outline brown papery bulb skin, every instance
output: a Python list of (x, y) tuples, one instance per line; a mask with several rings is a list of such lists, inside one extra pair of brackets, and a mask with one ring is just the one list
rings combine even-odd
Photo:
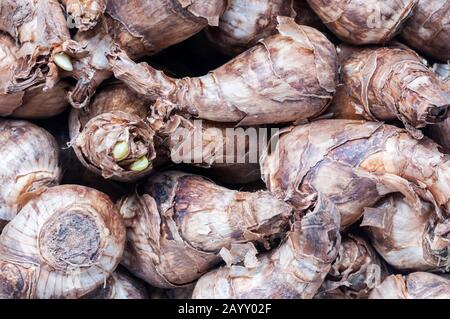
[(193, 78), (173, 79), (154, 69), (145, 63), (136, 64), (118, 50), (109, 57), (115, 76), (122, 80), (139, 93), (154, 99), (160, 98), (188, 113), (203, 119), (220, 122), (230, 122), (245, 126), (258, 124), (290, 122), (314, 117), (323, 112), (330, 102), (335, 91), (337, 72), (335, 47), (323, 34), (312, 28), (295, 24), (292, 18), (278, 17), (277, 34), (267, 38), (221, 67), (201, 77)]
[(66, 9), (67, 14), (70, 21), (79, 31), (86, 31), (95, 27), (98, 21), (105, 12), (108, 0), (61, 0)]
[(422, 272), (415, 272), (405, 276), (399, 275), (392, 275), (386, 278), (380, 286), (373, 290), (370, 296), (370, 299), (450, 299), (450, 280), (442, 276), (430, 273)]
[(137, 279), (129, 275), (125, 272), (120, 270), (116, 270), (108, 279), (105, 284), (103, 284), (96, 289), (90, 293), (83, 297), (83, 299), (102, 299), (106, 300), (121, 299), (148, 299), (148, 294), (146, 290), (145, 284), (141, 282)]
[(114, 46), (120, 47), (130, 58), (135, 59), (145, 56), (152, 55), (170, 46), (183, 41), (199, 32), (208, 25), (218, 25), (220, 16), (225, 9), (226, 0), (213, 0), (209, 1), (197, 0), (138, 0), (134, 1), (122, 0), (108, 1), (104, 17), (93, 30), (77, 34), (76, 38), (89, 52), (89, 56), (75, 65), (74, 76), (79, 80), (76, 86), (69, 96), (69, 101), (76, 108), (86, 107), (99, 84), (111, 76), (111, 69), (104, 54), (111, 52)]
[[(263, 191), (253, 193), (233, 191), (217, 185), (204, 177), (175, 171), (171, 171), (152, 176), (137, 189), (137, 193), (124, 198), (118, 205), (121, 213), (127, 225), (127, 244), (122, 264), (135, 275), (156, 287), (167, 288), (190, 284), (221, 261), (221, 256), (229, 262), (235, 259), (247, 258), (249, 249), (243, 249), (240, 253), (232, 245), (253, 242), (260, 242), (270, 249), (270, 238), (283, 237), (288, 228), (292, 211), (290, 206)], [(223, 255), (222, 247), (228, 249), (229, 254)]]
[(103, 284), (117, 266), (123, 253), (125, 238), (125, 229), (122, 219), (107, 196), (91, 188), (73, 185), (65, 185), (51, 188), (25, 205), (17, 216), (5, 228), (0, 236), (0, 298), (31, 298), (35, 299), (78, 298), (88, 293)]
[(336, 258), (341, 237), (339, 231), (339, 214), (333, 206), (319, 201), (314, 211), (308, 213), (294, 223), (293, 228), (284, 242), (277, 248), (265, 254), (258, 258), (258, 263), (253, 265), (232, 265), (228, 267), (222, 267), (206, 274), (198, 280), (193, 293), (193, 299), (311, 299), (316, 294), (331, 266), (332, 261)]
[(350, 235), (343, 239), (336, 259), (332, 264), (331, 269), (322, 286), (315, 298), (326, 299), (340, 294), (343, 298), (354, 299), (366, 299), (372, 289), (378, 286), (387, 275), (385, 266), (374, 250), (364, 238), (357, 236)]
[(54, 138), (47, 132), (43, 129), (35, 125), (25, 121), (0, 119), (0, 158), (0, 179), (1, 183), (0, 192), (0, 220), (8, 221), (15, 217), (17, 213), (24, 204), (32, 198), (38, 195), (47, 189), (47, 187), (58, 184), (61, 176), (60, 169), (58, 163), (58, 147)]
[(404, 23), (411, 15), (418, 0), (374, 0), (370, 1), (356, 0), (343, 1), (335, 0), (307, 0), (310, 6), (321, 19), (324, 24), (339, 38), (347, 43), (355, 45), (376, 44), (383, 44), (389, 41), (399, 32)]
[(450, 2), (446, 0), (437, 0), (431, 1), (423, 0), (419, 0), (412, 17), (408, 19), (401, 34), (406, 43), (415, 49), (429, 56), (444, 62), (450, 60)]
[(20, 118), (45, 118), (53, 116), (62, 112), (66, 109), (67, 105), (65, 88), (69, 85), (61, 81), (50, 88), (45, 88), (45, 80), (41, 73), (29, 76), (28, 78), (20, 79), (15, 78), (16, 74), (23, 63), (19, 56), (19, 49), (16, 45), (11, 37), (5, 34), (0, 34), (0, 116), (10, 116)]
[(220, 52), (233, 56), (243, 52), (256, 44), (259, 40), (276, 33), (277, 21), (277, 16), (295, 17), (295, 12), (293, 8), (293, 0), (252, 0), (248, 1), (230, 0), (225, 12), (220, 18), (218, 27), (209, 27), (206, 33), (208, 38)]
[[(57, 0), (2, 0), (0, 4), (0, 30), (10, 35), (18, 45), (17, 58), (20, 59), (20, 64), (15, 68), (14, 73), (13, 81), (20, 83), (39, 80), (48, 88), (50, 88), (57, 83), (59, 77), (66, 73), (60, 71), (55, 62), (55, 56), (61, 52), (76, 59), (82, 57), (85, 53), (80, 45), (71, 39), (66, 20), (63, 13), (61, 6)], [(16, 90), (19, 88), (13, 86), (10, 90)]]
[[(139, 96), (122, 84), (113, 84), (98, 93), (88, 107), (84, 109), (72, 109), (69, 121), (69, 127), (72, 146), (81, 163), (91, 171), (106, 178), (126, 182), (132, 182), (150, 173), (153, 167), (152, 162), (156, 156), (154, 145), (154, 131), (145, 120), (148, 110), (148, 101)], [(127, 157), (116, 159), (113, 154), (114, 148), (119, 142), (124, 142), (128, 145), (129, 151)], [(132, 164), (145, 155), (149, 163), (148, 167), (142, 170), (136, 171), (129, 169)]]
[(448, 270), (450, 263), (449, 253), (450, 233), (450, 222), (448, 218), (440, 216), (433, 205), (423, 201), (420, 207), (416, 207), (407, 201), (403, 196), (397, 194), (383, 199), (373, 208), (366, 208), (362, 225), (367, 227), (367, 234), (375, 248), (385, 261), (397, 269), (405, 271), (425, 271)]
[(350, 120), (321, 120), (305, 125), (287, 128), (281, 134), (275, 150), (270, 154), (264, 155), (261, 161), (262, 177), (269, 191), (290, 203), (297, 209), (304, 209), (313, 206), (318, 193), (334, 202), (341, 215), (342, 227), (345, 228), (358, 220), (362, 215), (365, 207), (370, 207), (387, 194), (400, 191), (410, 198), (414, 197), (414, 185), (420, 186), (422, 193), (426, 193), (436, 201), (439, 206), (450, 212), (450, 157), (439, 152), (437, 144), (426, 138), (419, 140), (415, 139), (405, 130), (381, 123)]
[[(421, 128), (428, 124), (439, 122), (445, 120), (450, 102), (450, 96), (441, 80), (423, 63), (421, 58), (414, 51), (404, 48), (389, 47), (385, 48), (358, 50), (356, 49), (341, 61), (341, 80), (342, 84), (338, 89), (335, 100), (329, 110), (336, 118), (353, 119), (364, 119), (376, 121), (401, 120), (408, 129), (418, 137), (423, 136), (420, 132), (415, 132), (417, 128)], [(344, 50), (352, 50), (352, 48), (344, 48)]]

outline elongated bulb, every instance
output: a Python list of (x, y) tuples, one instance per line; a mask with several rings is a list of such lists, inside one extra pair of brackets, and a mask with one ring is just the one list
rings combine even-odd
[(62, 53), (57, 53), (54, 57), (54, 61), (57, 66), (64, 70), (69, 72), (73, 71), (73, 66), (70, 58), (66, 53), (60, 52)]
[(113, 149), (113, 158), (117, 161), (121, 161), (128, 157), (128, 156), (130, 153), (130, 149), (128, 143), (125, 141), (119, 141), (121, 142), (117, 142)]
[(147, 157), (145, 156), (143, 156), (130, 165), (130, 170), (138, 172), (143, 171), (148, 168), (149, 164), (149, 161)]

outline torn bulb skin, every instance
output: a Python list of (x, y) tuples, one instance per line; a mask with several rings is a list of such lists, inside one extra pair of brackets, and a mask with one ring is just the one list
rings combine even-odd
[(392, 275), (386, 278), (379, 287), (373, 290), (370, 296), (370, 299), (450, 299), (450, 280), (446, 277), (424, 272), (415, 272), (405, 276), (399, 275)]
[(80, 31), (86, 31), (91, 29), (95, 27), (98, 21), (102, 16), (105, 12), (108, 0), (61, 0), (62, 4), (65, 6), (67, 14), (74, 26), (76, 28)]
[(341, 1), (337, 0), (307, 0), (308, 3), (326, 26), (339, 38), (345, 42), (353, 45), (382, 44), (389, 42), (394, 36), (400, 32), (403, 25), (411, 15), (414, 9), (417, 4), (418, 0), (375, 0), (368, 3), (358, 0)]
[[(430, 137), (442, 146), (444, 152), (450, 155), (450, 119), (448, 116), (445, 121), (431, 125), (427, 126), (427, 132)], [(450, 95), (450, 64), (434, 64), (433, 69), (438, 76), (443, 81), (446, 88), (446, 90)]]
[(5, 0), (0, 3), (0, 30), (10, 35), (18, 45), (17, 58), (20, 62), (14, 71), (13, 83), (19, 83), (19, 86), (12, 86), (9, 92), (17, 92), (20, 88), (20, 84), (31, 81), (38, 81), (45, 84), (45, 89), (50, 89), (57, 83), (60, 77), (66, 75), (65, 71), (69, 71), (72, 66), (71, 58), (78, 59), (86, 54), (80, 45), (71, 39), (65, 18), (61, 7), (57, 0)]
[(426, 0), (419, 0), (413, 15), (407, 21), (401, 35), (404, 41), (410, 46), (426, 55), (445, 62), (450, 60), (450, 3), (445, 0), (428, 1)]
[(61, 172), (58, 163), (58, 147), (54, 138), (47, 132), (43, 129), (35, 125), (25, 121), (0, 119), (0, 152), (2, 155), (0, 159), (0, 179), (1, 183), (0, 194), (0, 221), (8, 221), (14, 218), (22, 206), (27, 203), (30, 199), (39, 195), (49, 187), (58, 184), (61, 176)]
[(7, 116), (31, 119), (52, 117), (64, 111), (68, 104), (65, 97), (68, 85), (65, 81), (60, 81), (50, 88), (45, 88), (45, 79), (42, 73), (30, 74), (21, 79), (16, 78), (17, 72), (23, 64), (23, 59), (19, 59), (19, 49), (9, 35), (5, 34), (0, 34), (0, 116)]
[(148, 112), (148, 100), (144, 99), (120, 84), (112, 84), (97, 94), (90, 105), (83, 110), (73, 109), (70, 116), (69, 125), (71, 144), (80, 162), (87, 168), (97, 174), (117, 181), (128, 182), (135, 181), (151, 172), (156, 158), (154, 131), (145, 120)]
[[(78, 81), (74, 89), (69, 95), (69, 102), (76, 108), (81, 108), (86, 106), (99, 85), (113, 74), (105, 56), (113, 51), (116, 46), (122, 49), (124, 53), (132, 59), (137, 59), (145, 56), (152, 55), (170, 46), (183, 41), (199, 32), (208, 25), (218, 25), (219, 16), (225, 11), (226, 0), (214, 0), (206, 2), (201, 0), (154, 0), (150, 1), (144, 0), (130, 1), (122, 0), (108, 1), (103, 17), (97, 23), (96, 27), (86, 32), (79, 32), (74, 38), (89, 52), (88, 56), (75, 64), (73, 74)], [(151, 18), (145, 19), (143, 15)]]
[(185, 112), (199, 118), (219, 122), (237, 123), (243, 126), (270, 123), (282, 123), (311, 118), (321, 114), (331, 101), (335, 90), (337, 75), (336, 51), (334, 45), (320, 32), (310, 27), (297, 25), (292, 18), (278, 17), (277, 34), (267, 38), (221, 67), (201, 77), (177, 79), (171, 78), (144, 63), (136, 64), (119, 49), (109, 55), (109, 61), (116, 77), (141, 94), (155, 100), (159, 98)]
[(318, 299), (367, 299), (371, 290), (378, 286), (388, 274), (386, 267), (369, 243), (364, 238), (350, 234), (343, 239), (336, 259), (332, 264), (331, 268), (324, 282), (315, 298)]
[(389, 47), (374, 49), (361, 49), (342, 46), (340, 54), (341, 62), (341, 81), (342, 85), (338, 86), (336, 96), (329, 110), (336, 118), (353, 119), (365, 119), (375, 121), (384, 121), (401, 120), (407, 129), (418, 139), (424, 135), (418, 129), (437, 122), (444, 121), (447, 116), (447, 111), (450, 104), (450, 93), (446, 91), (443, 82), (422, 62), (423, 60), (414, 52), (404, 47)]
[(248, 1), (230, 0), (227, 8), (224, 13), (220, 18), (218, 27), (209, 27), (206, 31), (207, 37), (214, 47), (222, 53), (227, 55), (234, 56), (241, 53), (257, 44), (259, 40), (263, 39), (273, 34), (277, 33), (277, 17), (280, 16), (295, 18), (295, 22), (300, 25), (310, 26), (321, 30), (326, 29), (314, 12), (310, 9), (305, 0), (252, 0)]
[(125, 230), (122, 219), (107, 196), (93, 189), (72, 185), (64, 185), (50, 188), (39, 197), (31, 200), (5, 228), (0, 236), (0, 298), (46, 299), (65, 298), (79, 298), (100, 286), (111, 274), (118, 264), (123, 253), (125, 238)]
[(422, 201), (420, 206), (416, 207), (399, 194), (396, 194), (383, 199), (372, 208), (366, 208), (361, 226), (366, 226), (368, 236), (374, 247), (387, 263), (399, 270), (406, 271), (447, 271), (450, 264), (449, 252), (450, 238), (450, 219), (441, 213), (430, 203)]
[(389, 193), (400, 192), (412, 200), (418, 190), (436, 202), (438, 207), (450, 212), (450, 157), (439, 152), (438, 145), (426, 138), (419, 140), (415, 139), (405, 130), (389, 125), (373, 122), (350, 120), (319, 120), (306, 125), (290, 127), (281, 132), (277, 145), (272, 153), (264, 155), (260, 162), (263, 179), (269, 191), (288, 202), (296, 209), (302, 210), (314, 205), (318, 193), (333, 201), (341, 214), (342, 228), (346, 228), (358, 220), (362, 215), (365, 207), (371, 207), (380, 199)]
[(148, 294), (146, 290), (145, 284), (134, 278), (122, 270), (116, 270), (108, 279), (105, 284), (103, 284), (93, 291), (83, 297), (83, 299), (102, 299), (106, 300), (121, 299), (148, 299)]
[(121, 214), (127, 226), (127, 243), (122, 263), (130, 272), (155, 287), (168, 288), (186, 285), (191, 283), (220, 262), (223, 257), (228, 263), (236, 259), (251, 262), (254, 249), (252, 242), (259, 242), (267, 249), (271, 249), (271, 241), (283, 237), (288, 229), (292, 213), (291, 207), (263, 190), (255, 193), (233, 191), (217, 185), (204, 177), (175, 171), (169, 171), (152, 176), (144, 183), (138, 187), (135, 193), (121, 200), (118, 205)]
[(294, 224), (285, 241), (278, 247), (269, 252), (258, 257), (256, 262), (231, 265), (210, 271), (199, 279), (195, 287), (192, 298), (198, 299), (312, 299), (317, 292), (330, 269), (332, 261), (336, 258), (340, 244), (339, 221), (339, 214), (332, 204), (319, 200), (314, 210), (307, 212), (304, 217), (297, 216)]

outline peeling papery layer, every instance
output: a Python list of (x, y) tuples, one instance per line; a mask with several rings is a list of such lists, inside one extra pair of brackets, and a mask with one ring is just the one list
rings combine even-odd
[[(151, 162), (156, 156), (154, 145), (154, 131), (138, 116), (119, 111), (113, 111), (109, 113), (103, 113), (91, 119), (82, 129), (72, 142), (75, 151), (80, 159), (84, 159), (83, 165), (106, 178), (109, 178), (120, 181), (131, 181), (139, 179), (149, 173), (153, 169)], [(126, 142), (129, 147), (129, 153), (127, 157), (120, 161), (115, 160), (113, 156), (113, 150), (118, 142)], [(131, 169), (132, 164), (143, 157), (147, 158), (149, 165), (144, 169), (137, 171)]]
[[(223, 257), (228, 261), (251, 260), (250, 249), (243, 249), (246, 243), (254, 242), (267, 249), (271, 248), (273, 239), (283, 237), (288, 228), (292, 212), (290, 206), (275, 198), (269, 192), (239, 192), (220, 187), (204, 177), (180, 172), (170, 171), (150, 176), (145, 183), (138, 187), (136, 192), (119, 202), (119, 208), (128, 228), (126, 250), (123, 263), (131, 272), (153, 286), (167, 288), (190, 284), (219, 263)], [(233, 246), (231, 250), (225, 249)]]
[(108, 56), (109, 61), (116, 77), (120, 79), (137, 92), (155, 100), (159, 98), (177, 107), (182, 111), (207, 120), (236, 123), (243, 126), (248, 125), (289, 122), (311, 118), (320, 114), (330, 102), (335, 90), (337, 69), (335, 47), (324, 35), (312, 28), (298, 25), (290, 18), (278, 16), (278, 34), (267, 38), (221, 67), (202, 77), (194, 78), (173, 79), (154, 69), (145, 63), (136, 64), (121, 50), (117, 49)]

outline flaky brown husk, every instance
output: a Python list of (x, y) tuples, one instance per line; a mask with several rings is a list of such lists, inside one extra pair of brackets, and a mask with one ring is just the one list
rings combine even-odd
[(416, 272), (405, 276), (399, 275), (392, 275), (386, 278), (380, 286), (373, 290), (370, 296), (370, 299), (450, 299), (450, 280), (444, 277), (430, 273), (422, 272)]
[(22, 79), (16, 79), (16, 73), (23, 63), (19, 56), (19, 49), (14, 42), (12, 38), (5, 34), (0, 34), (0, 116), (9, 116), (21, 118), (44, 118), (56, 115), (64, 111), (67, 105), (65, 88), (69, 85), (60, 81), (50, 88), (45, 86), (45, 80), (42, 73), (38, 72)]
[[(413, 51), (403, 47), (391, 47), (360, 50), (353, 48), (343, 47), (341, 63), (341, 82), (332, 105), (329, 110), (336, 118), (353, 119), (363, 119), (379, 121), (400, 119), (407, 129), (417, 137), (423, 137), (423, 134), (415, 128), (421, 128), (428, 124), (443, 121), (447, 116), (447, 110), (450, 104), (450, 96), (441, 80), (423, 63), (421, 58)], [(350, 50), (350, 54), (344, 53)]]
[(58, 69), (54, 61), (55, 54), (63, 52), (74, 58), (80, 58), (86, 54), (80, 45), (71, 39), (65, 18), (61, 7), (57, 0), (2, 0), (0, 4), (0, 31), (7, 33), (14, 38), (18, 45), (17, 56), (18, 62), (16, 66), (11, 80), (12, 84), (9, 89), (9, 92), (20, 92), (23, 88), (23, 83), (38, 82), (45, 85), (46, 88), (50, 88), (57, 83), (59, 77), (65, 74)]
[(361, 237), (352, 235), (348, 235), (342, 242), (336, 259), (332, 264), (331, 269), (326, 278), (318, 293), (315, 297), (317, 299), (334, 299), (338, 298), (351, 299), (366, 299), (373, 288), (377, 287), (388, 274), (385, 266), (374, 250), (366, 240)]
[(206, 33), (208, 38), (220, 52), (230, 55), (236, 55), (255, 45), (259, 40), (276, 33), (277, 21), (277, 16), (295, 17), (295, 12), (293, 6), (293, 0), (253, 0), (247, 1), (229, 0), (227, 8), (224, 13), (220, 18), (218, 27), (209, 27)]
[(382, 44), (391, 40), (401, 29), (404, 23), (411, 15), (415, 6), (417, 5), (418, 0), (374, 0), (367, 3), (367, 1), (355, 0), (342, 1), (334, 0), (307, 0), (310, 6), (321, 19), (324, 24), (338, 37), (345, 42), (356, 45), (373, 44)]
[[(128, 182), (134, 181), (147, 175), (152, 171), (156, 154), (154, 136), (155, 132), (145, 120), (148, 112), (148, 100), (144, 99), (120, 84), (114, 84), (107, 87), (96, 95), (91, 104), (83, 109), (72, 109), (69, 121), (69, 128), (72, 147), (80, 161), (84, 166), (93, 172), (104, 177), (119, 181)], [(129, 143), (130, 153), (124, 160), (117, 162), (111, 154), (116, 142), (125, 141)], [(151, 164), (144, 170), (136, 172), (129, 169), (130, 164), (145, 155)]]
[(374, 247), (386, 262), (398, 269), (405, 271), (433, 271), (440, 270), (447, 271), (450, 264), (449, 252), (450, 236), (450, 222), (447, 216), (443, 216), (431, 203), (423, 202), (419, 209), (408, 203), (403, 196), (397, 194), (383, 199), (373, 208), (366, 208), (361, 226), (367, 226), (367, 233)]
[(104, 284), (100, 286), (96, 289), (83, 297), (83, 299), (148, 299), (148, 294), (144, 283), (133, 277), (129, 275), (125, 272), (121, 270), (116, 270), (108, 279)]
[(51, 188), (25, 205), (17, 216), (5, 228), (0, 236), (0, 298), (36, 298), (40, 299), (57, 298), (78, 298), (100, 286), (111, 274), (118, 264), (122, 255), (125, 241), (125, 230), (122, 219), (107, 196), (93, 189), (72, 185), (65, 185)]
[(69, 95), (69, 101), (76, 108), (84, 107), (89, 104), (89, 99), (94, 93), (99, 84), (111, 76), (111, 69), (105, 57), (115, 45), (119, 47), (132, 59), (154, 54), (170, 46), (180, 42), (199, 32), (208, 25), (218, 25), (219, 17), (225, 9), (226, 1), (222, 0), (203, 1), (199, 0), (138, 0), (134, 1), (116, 0), (108, 2), (104, 16), (93, 30), (77, 34), (76, 38), (89, 52), (89, 56), (75, 65), (74, 75), (78, 80), (76, 87)]
[(37, 196), (51, 186), (58, 184), (61, 177), (61, 173), (58, 161), (58, 147), (56, 142), (52, 136), (43, 129), (35, 125), (25, 121), (11, 120), (0, 119), (0, 179), (1, 183), (0, 192), (0, 220), (8, 221), (15, 217), (20, 208), (32, 198)]
[(381, 123), (351, 120), (320, 120), (306, 125), (287, 128), (281, 132), (276, 148), (272, 153), (264, 156), (261, 161), (262, 178), (271, 192), (290, 203), (297, 209), (303, 209), (313, 206), (318, 193), (334, 202), (341, 215), (342, 227), (345, 228), (359, 219), (362, 215), (365, 207), (371, 207), (386, 194), (400, 191), (417, 205), (421, 205), (417, 193), (424, 198), (435, 202), (446, 211), (450, 211), (450, 157), (439, 152), (438, 145), (426, 138), (419, 140), (415, 139), (405, 130)]
[(193, 294), (193, 299), (210, 299), (214, 298), (237, 299), (310, 299), (316, 294), (331, 266), (332, 261), (336, 258), (341, 239), (339, 231), (339, 214), (333, 205), (319, 200), (314, 210), (306, 213), (303, 217), (296, 220), (288, 237), (279, 247), (258, 258), (256, 263), (249, 265), (232, 265), (214, 270), (201, 277), (196, 284)]
[(80, 31), (86, 31), (95, 27), (98, 21), (105, 12), (108, 0), (61, 0), (66, 9), (68, 17), (68, 22), (75, 27)]
[(431, 57), (444, 61), (450, 60), (450, 3), (446, 0), (437, 0), (433, 1), (419, 0), (412, 16), (406, 23), (401, 35), (407, 44), (413, 48)]
[(263, 191), (252, 193), (233, 191), (219, 186), (204, 177), (175, 171), (171, 171), (152, 176), (132, 194), (118, 203), (119, 209), (127, 225), (127, 244), (122, 264), (135, 275), (156, 287), (167, 288), (190, 284), (221, 261), (221, 257), (230, 262), (236, 259), (247, 261), (255, 247), (242, 244), (253, 242), (262, 242), (266, 249), (270, 248), (270, 239), (277, 237), (282, 237), (287, 230), (292, 212), (290, 206), (275, 198), (269, 193)]
[(206, 120), (237, 123), (243, 126), (268, 123), (290, 122), (314, 117), (323, 112), (330, 102), (335, 91), (336, 81), (336, 53), (334, 45), (320, 32), (312, 28), (295, 24), (292, 18), (278, 17), (277, 34), (267, 38), (221, 67), (201, 77), (193, 78), (173, 79), (154, 69), (145, 63), (136, 64), (118, 49), (108, 57), (116, 77), (122, 80), (139, 93), (154, 99), (160, 98), (170, 104), (183, 111)]

